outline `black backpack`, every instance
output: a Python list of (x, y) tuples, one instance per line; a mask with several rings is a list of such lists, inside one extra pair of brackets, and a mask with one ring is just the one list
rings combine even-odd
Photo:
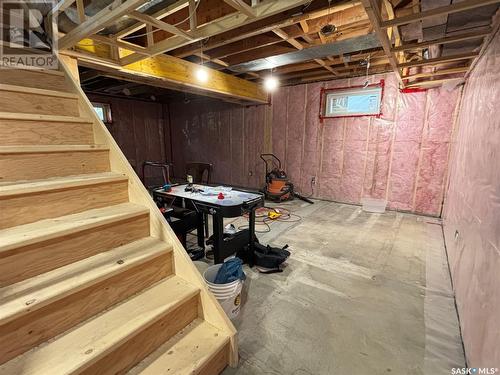
[(253, 254), (250, 254), (247, 247), (244, 255), (242, 254), (244, 258), (243, 260), (251, 267), (255, 266), (263, 273), (268, 273), (283, 272), (280, 265), (287, 260), (291, 253), (287, 250), (288, 245), (283, 246), (282, 248), (265, 245), (255, 242)]

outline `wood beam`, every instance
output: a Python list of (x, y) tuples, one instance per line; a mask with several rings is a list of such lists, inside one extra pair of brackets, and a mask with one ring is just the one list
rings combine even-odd
[[(209, 55), (215, 58), (222, 58), (236, 54), (264, 47), (282, 42), (281, 38), (270, 35), (262, 34), (236, 42), (219, 47), (214, 49), (210, 49)], [(193, 53), (197, 53), (194, 50)]]
[[(277, 28), (282, 28), (294, 25), (304, 20), (311, 20), (328, 14), (328, 7), (324, 7), (314, 9), (307, 13), (295, 16), (291, 9), (287, 11), (281, 12), (263, 19), (255, 20), (252, 23), (243, 25), (238, 27), (210, 37), (205, 46), (205, 50), (221, 47), (235, 42), (240, 41), (272, 31)], [(173, 55), (181, 58), (189, 56), (193, 54), (198, 50), (198, 46), (188, 45), (179, 48), (173, 51)], [(346, 2), (334, 5), (329, 9), (332, 13), (346, 10), (357, 6), (361, 3), (358, 0), (351, 2)], [(310, 7), (315, 6), (314, 2)]]
[[(201, 26), (197, 30), (197, 40), (208, 38), (228, 30), (231, 30), (256, 20), (263, 19), (304, 4), (311, 0), (282, 0), (278, 1), (270, 0), (265, 0), (254, 7), (256, 17), (252, 19), (247, 17), (243, 17), (238, 13), (229, 15), (215, 22)], [(170, 51), (176, 48), (189, 44), (185, 39), (177, 36), (157, 42), (151, 50), (152, 54), (155, 55)], [(141, 60), (142, 56), (136, 54), (132, 54), (125, 59), (123, 63), (128, 64)]]
[(48, 14), (48, 16), (53, 16), (58, 14), (59, 13), (64, 11), (65, 10), (75, 2), (75, 0), (61, 0), (52, 8)]
[(150, 56), (146, 48), (138, 45), (133, 44), (128, 42), (122, 41), (102, 35), (96, 34), (97, 35), (92, 35), (88, 37), (88, 38), (98, 42), (121, 48), (141, 54), (145, 56)]
[[(281, 29), (280, 29), (273, 30), (274, 33), (287, 42), (299, 50), (305, 49), (304, 48), (304, 47), (300, 42), (293, 38), (291, 38)], [(337, 74), (334, 69), (333, 69), (329, 66), (321, 59), (314, 59), (314, 61), (325, 69), (331, 72), (332, 74), (336, 76)]]
[(147, 84), (155, 86), (178, 90), (194, 92), (203, 95), (242, 99), (254, 103), (267, 103), (268, 95), (261, 86), (252, 82), (206, 67), (209, 77), (208, 81), (204, 83), (200, 82), (196, 79), (196, 71), (201, 67), (197, 64), (185, 60), (166, 55), (151, 57), (129, 65), (125, 67), (115, 67), (105, 66), (89, 62), (81, 64), (107, 73), (119, 78), (143, 84)]
[[(394, 37), (394, 45), (398, 47), (401, 43), (402, 39), (399, 30), (398, 26), (394, 26), (394, 27), (387, 29), (387, 33), (389, 41), (392, 42), (392, 37)], [(395, 15), (393, 7), (389, 0), (382, 0), (383, 2), (384, 8), (385, 8), (389, 19), (394, 19)], [(398, 63), (402, 62), (403, 59), (404, 61), (404, 56), (400, 53), (396, 53), (396, 59)], [(392, 49), (391, 52), (392, 54)]]
[(255, 13), (252, 7), (251, 7), (243, 1), (241, 0), (224, 0), (224, 2), (240, 12), (248, 16), (249, 17), (253, 18), (255, 17)]
[(455, 61), (465, 60), (472, 59), (478, 56), (478, 52), (471, 52), (469, 53), (459, 54), (436, 58), (418, 61), (414, 61), (398, 64), (399, 68), (414, 67), (420, 66), (437, 65)]
[(403, 80), (422, 78), (435, 77), (435, 76), (452, 74), (463, 73), (467, 72), (470, 66), (468, 65), (466, 66), (440, 70), (432, 72), (427, 72), (419, 73), (408, 75), (402, 77)]
[(299, 22), (302, 29), (304, 33), (304, 34), (308, 34), (309, 32), (309, 27), (307, 21), (308, 20), (304, 20)]
[(403, 17), (399, 17), (394, 19), (381, 22), (380, 26), (383, 28), (387, 28), (410, 23), (436, 16), (444, 15), (463, 11), (483, 6), (500, 2), (500, 0), (464, 0), (464, 1), (455, 3), (445, 6), (435, 8), (415, 14), (411, 14)]
[[(315, 81), (336, 78), (334, 79), (349, 78), (360, 76), (364, 76), (365, 74), (364, 72), (360, 71), (359, 73), (351, 72), (347, 74), (339, 75), (337, 77), (333, 77), (330, 75), (326, 75), (326, 74), (308, 77), (304, 77), (299, 79), (299, 80), (292, 81), (292, 83), (305, 83)], [(373, 74), (378, 74), (386, 72), (391, 70), (390, 64), (385, 66), (381, 66), (374, 69)]]
[(405, 51), (405, 50), (420, 49), (426, 48), (432, 45), (439, 44), (446, 44), (464, 40), (475, 39), (483, 38), (489, 35), (492, 29), (488, 27), (489, 28), (483, 31), (460, 34), (455, 35), (433, 40), (425, 41), (424, 42), (410, 43), (398, 46), (391, 49), (392, 52)]
[[(197, 28), (197, 16), (196, 12), (197, 8), (196, 4), (196, 0), (189, 0), (188, 7), (189, 5), (189, 18), (190, 30), (193, 31)], [(197, 0), (200, 1), (202, 0)]]
[(84, 0), (76, 0), (76, 4), (79, 21), (80, 24), (86, 21), (85, 9)]
[(395, 56), (391, 51), (392, 45), (390, 41), (386, 32), (382, 29), (381, 24), (381, 12), (376, 1), (377, 0), (362, 0), (366, 12), (372, 24), (384, 51), (389, 60), (391, 66), (393, 70), (396, 74), (398, 81), (402, 84), (401, 74)]
[(93, 80), (101, 76), (101, 73), (98, 71), (93, 70), (89, 70), (84, 72), (79, 75), (80, 81), (83, 85), (84, 84), (89, 81)]
[(194, 37), (187, 32), (182, 30), (175, 26), (162, 21), (155, 18), (146, 14), (134, 10), (129, 12), (128, 16), (146, 24), (152, 25), (157, 28), (168, 32), (172, 34), (180, 36), (188, 40), (194, 40)]
[(154, 43), (154, 33), (153, 26), (150, 24), (146, 24), (147, 42), (147, 46), (148, 48), (152, 46)]
[(465, 77), (454, 77), (452, 78), (447, 78), (434, 80), (422, 81), (413, 83), (406, 85), (405, 84), (405, 88), (413, 88), (424, 87), (441, 85), (441, 84), (452, 81), (463, 81)]
[[(154, 19), (161, 19), (182, 9), (188, 6), (188, 0), (180, 0), (170, 5), (151, 15)], [(134, 24), (115, 34), (116, 37), (120, 39), (137, 31), (144, 27), (144, 23), (141, 22)]]
[(59, 40), (59, 49), (65, 49), (74, 45), (87, 36), (95, 34), (118, 18), (146, 2), (148, 0), (125, 0), (123, 3), (119, 0), (115, 0), (112, 4), (103, 9), (93, 16), (69, 32)]

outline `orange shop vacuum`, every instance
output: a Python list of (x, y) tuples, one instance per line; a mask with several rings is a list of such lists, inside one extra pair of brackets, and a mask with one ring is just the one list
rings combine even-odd
[(294, 185), (290, 182), (286, 173), (282, 168), (280, 159), (276, 155), (268, 153), (269, 154), (260, 154), (260, 158), (265, 162), (265, 176), (266, 182), (262, 191), (265, 195), (265, 198), (272, 201), (280, 202), (294, 199), (296, 197), (309, 203), (313, 204), (314, 202), (294, 191)]

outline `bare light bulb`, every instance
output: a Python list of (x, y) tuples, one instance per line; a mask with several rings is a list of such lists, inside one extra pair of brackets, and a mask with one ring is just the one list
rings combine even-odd
[(268, 76), (270, 77), (266, 77), (264, 81), (264, 86), (267, 91), (271, 92), (275, 90), (276, 90), (279, 85), (279, 82), (277, 78), (272, 76)]
[(209, 77), (208, 71), (204, 68), (200, 66), (198, 68), (195, 73), (197, 80), (203, 83), (207, 82)]

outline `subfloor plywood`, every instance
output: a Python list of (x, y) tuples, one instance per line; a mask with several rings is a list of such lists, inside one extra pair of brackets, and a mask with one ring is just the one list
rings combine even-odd
[[(353, 375), (394, 374), (416, 375), (431, 374), (450, 374), (452, 367), (464, 367), (464, 359), (456, 312), (448, 272), (440, 222), (436, 219), (391, 211), (384, 214), (365, 213), (357, 206), (318, 201), (313, 206), (298, 200), (280, 204), (303, 218), (299, 223), (271, 223), (271, 232), (258, 235), (261, 242), (278, 246), (289, 245), (292, 255), (283, 273), (264, 275), (245, 266), (247, 277), (243, 308), (235, 323), (239, 333), (240, 363), (237, 369), (226, 369), (224, 374), (349, 374)], [(235, 226), (245, 224), (245, 218), (234, 221)]]

